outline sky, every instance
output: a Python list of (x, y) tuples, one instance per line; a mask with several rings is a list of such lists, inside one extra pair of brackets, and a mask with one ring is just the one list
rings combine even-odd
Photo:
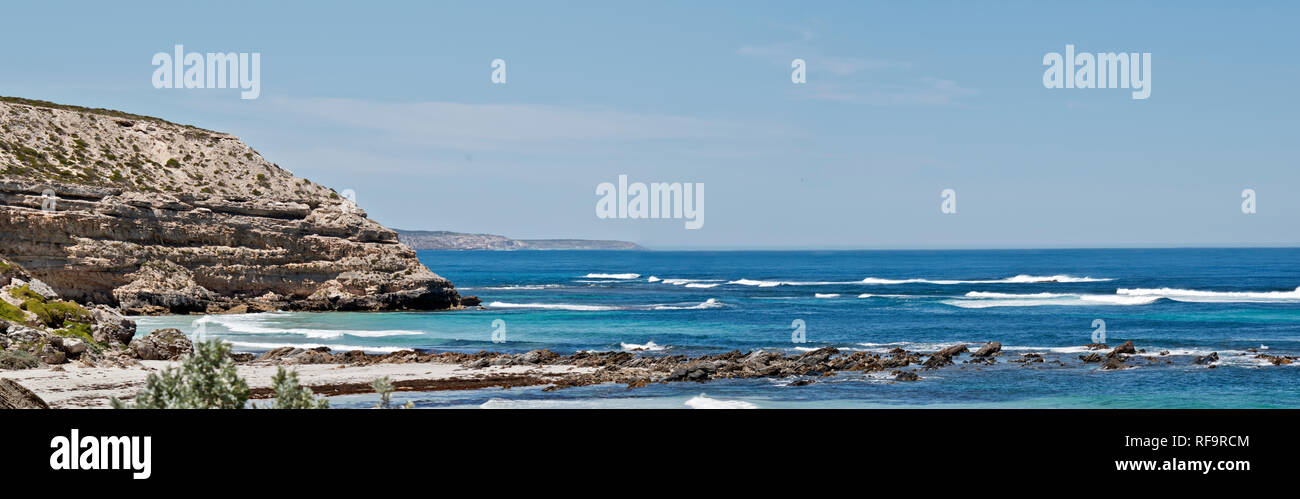
[[(1293, 2), (764, 2), (750, 1), (437, 2), (33, 2), (8, 6), (0, 41), (0, 94), (144, 114), (237, 135), (272, 162), (338, 191), (349, 189), (372, 218), (390, 227), (500, 234), (517, 238), (627, 239), (656, 249), (838, 249), (1123, 247), (1300, 245), (1300, 108), (1297, 97), (1300, 4)], [(680, 220), (598, 219), (596, 187), (621, 175), (633, 182), (704, 183), (704, 225), (692, 231)], [(260, 97), (244, 100), (237, 89), (154, 88), (152, 57), (179, 44), (193, 51), (260, 53)], [(1043, 58), (1069, 45), (1079, 52), (1151, 53), (1151, 97), (1136, 101), (1127, 89), (1045, 89)], [(506, 61), (506, 83), (492, 83), (493, 59)], [(1256, 213), (1242, 213), (1242, 190), (1255, 190)], [(791, 82), (795, 58), (806, 62), (806, 83)], [(942, 213), (944, 189), (956, 192), (956, 213)]]

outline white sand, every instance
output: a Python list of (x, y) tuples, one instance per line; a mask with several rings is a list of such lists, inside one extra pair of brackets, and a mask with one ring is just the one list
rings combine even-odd
[[(53, 371), (48, 368), (11, 371), (0, 369), (0, 378), (10, 379), (33, 391), (53, 408), (71, 408), (108, 407), (110, 397), (129, 398), (142, 388), (148, 375), (169, 366), (178, 366), (179, 362), (157, 361), (143, 361), (144, 367), (124, 368), (84, 368), (72, 363), (62, 365), (63, 371)], [(371, 383), (375, 379), (387, 376), (393, 381), (412, 380), (437, 380), (507, 374), (549, 377), (573, 373), (590, 372), (596, 369), (567, 366), (518, 366), (469, 369), (453, 364), (429, 363), (407, 363), (403, 364), (376, 364), (364, 366), (343, 366), (339, 364), (309, 364), (284, 367), (298, 372), (300, 383), (306, 386), (349, 383)], [(278, 366), (240, 365), (237, 372), (248, 382), (250, 388), (269, 387)]]

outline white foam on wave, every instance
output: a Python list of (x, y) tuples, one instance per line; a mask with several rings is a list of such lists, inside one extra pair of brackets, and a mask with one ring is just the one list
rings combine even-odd
[(538, 290), (558, 288), (564, 287), (560, 284), (541, 284), (539, 285), (512, 285), (496, 286), (474, 287), (469, 287), (457, 288), (463, 290)]
[(242, 342), (244, 341), (230, 341), (229, 343), (234, 347), (257, 350), (269, 350), (282, 347), (292, 347), (308, 349), (323, 347), (327, 347), (334, 351), (345, 351), (360, 350), (369, 353), (390, 353), (403, 350), (409, 350), (410, 348), (402, 347), (365, 346), (340, 344), (298, 343)]
[(937, 280), (920, 278), (892, 279), (869, 277), (863, 279), (860, 283), (875, 285), (889, 285), (919, 283), (942, 285), (973, 284), (1014, 284), (1037, 283), (1067, 283), (1104, 282), (1114, 280), (1106, 278), (1078, 277), (1067, 275), (1039, 276), (1021, 274), (1009, 278), (985, 280)]
[(763, 287), (775, 287), (780, 285), (783, 283), (776, 281), (765, 281), (745, 279), (737, 279), (739, 280), (730, 281), (726, 284)]
[(646, 281), (652, 283), (661, 281), (662, 279), (655, 276), (649, 276)]
[(605, 279), (626, 280), (639, 278), (641, 274), (629, 273), (590, 273), (581, 277), (589, 279)]
[(654, 341), (649, 341), (645, 344), (638, 344), (621, 342), (620, 347), (625, 351), (661, 351), (666, 349), (667, 347), (656, 344)]
[(958, 299), (944, 300), (939, 303), (961, 308), (976, 309), (1002, 307), (1061, 306), (1130, 306), (1149, 305), (1162, 298), (1158, 296), (1129, 296), (1107, 295), (1068, 295), (1044, 296), (1037, 294), (1029, 294), (1012, 298), (976, 299)]
[(741, 400), (731, 400), (715, 399), (707, 397), (703, 392), (700, 395), (692, 398), (685, 402), (685, 406), (695, 409), (756, 409), (759, 407), (752, 403)]
[(710, 298), (703, 302), (695, 305), (680, 306), (682, 305), (656, 305), (652, 306), (652, 310), (696, 310), (718, 308), (726, 306), (726, 304), (717, 300), (716, 298)]
[(267, 319), (274, 319), (274, 316), (258, 317), (259, 313), (233, 316), (205, 316), (196, 322), (214, 324), (223, 327), (230, 333), (256, 335), (298, 335), (316, 339), (326, 339), (347, 336), (372, 338), (394, 336), (421, 335), (425, 332), (412, 330), (361, 330), (339, 329), (293, 328), (272, 327), (265, 325)]
[(968, 293), (964, 296), (972, 298), (992, 298), (1015, 299), (1050, 298), (1058, 298), (1072, 295), (1057, 293), (1043, 293), (1021, 294), (1008, 293), (988, 292), (973, 291)]
[(854, 284), (858, 284), (858, 281), (779, 281), (763, 280), (737, 279), (739, 280), (728, 281), (727, 284), (757, 287), (797, 286), (843, 285)]
[(1291, 302), (1300, 301), (1300, 286), (1292, 291), (1250, 291), (1246, 292), (1232, 291), (1214, 291), (1172, 288), (1154, 288), (1118, 289), (1117, 294), (1121, 295), (1166, 298), (1177, 301), (1190, 302), (1223, 302), (1227, 303), (1238, 302)]
[(955, 341), (945, 342), (919, 342), (902, 341), (898, 342), (886, 342), (882, 343), (866, 342), (857, 343), (865, 348), (866, 351), (881, 352), (887, 352), (896, 348), (902, 348), (906, 350), (917, 352), (925, 352), (936, 351), (953, 346), (964, 344), (969, 346), (978, 345), (982, 345), (982, 342), (959, 342)]
[(813, 297), (821, 299), (835, 298), (839, 298), (841, 295), (837, 293), (815, 293)]
[(599, 305), (567, 304), (563, 303), (512, 303), (495, 301), (488, 304), (488, 308), (515, 309), (531, 309), (554, 310), (583, 311), (606, 311), (617, 310), (618, 307)]
[(515, 303), (496, 301), (488, 304), (487, 308), (514, 309), (558, 310), (575, 311), (588, 311), (592, 312), (605, 311), (628, 310), (699, 310), (726, 307), (725, 303), (719, 301), (715, 298), (710, 298), (698, 304), (659, 304), (618, 306), (563, 303)]
[(705, 289), (712, 288), (719, 286), (721, 284), (715, 283), (688, 283), (684, 285), (687, 288), (701, 288)]

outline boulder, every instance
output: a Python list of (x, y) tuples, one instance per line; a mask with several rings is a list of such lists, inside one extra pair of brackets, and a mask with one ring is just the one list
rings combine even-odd
[(1203, 356), (1199, 356), (1195, 359), (1195, 363), (1199, 365), (1210, 365), (1215, 363), (1219, 361), (1219, 357), (1216, 352), (1211, 352), (1210, 354)]
[(92, 335), (95, 341), (108, 345), (120, 344), (125, 345), (130, 343), (137, 330), (135, 322), (127, 318), (116, 310), (105, 305), (97, 305), (89, 309), (96, 324), (92, 326)]
[(86, 342), (78, 338), (64, 338), (62, 346), (62, 350), (67, 354), (74, 357), (78, 356), (86, 351), (87, 347)]
[(49, 409), (48, 404), (35, 394), (26, 388), (11, 380), (0, 378), (0, 409)]
[(895, 376), (895, 380), (900, 381), (918, 381), (922, 378), (913, 371), (898, 371)]
[(965, 344), (959, 344), (942, 349), (932, 354), (923, 364), (926, 369), (934, 369), (953, 364), (952, 357), (960, 353), (969, 351)]
[(153, 331), (147, 335), (133, 339), (127, 347), (133, 357), (143, 360), (177, 360), (193, 352), (193, 344), (180, 330), (173, 328), (167, 328)]
[(1107, 358), (1113, 358), (1123, 354), (1136, 354), (1137, 351), (1131, 340), (1129, 340), (1117, 347), (1107, 354)]
[(45, 343), (36, 353), (36, 357), (42, 362), (46, 364), (60, 364), (66, 362), (67, 357), (65, 353), (57, 347), (51, 343)]
[(1001, 342), (993, 342), (987, 343), (974, 353), (972, 356), (984, 358), (999, 353), (1001, 350)]

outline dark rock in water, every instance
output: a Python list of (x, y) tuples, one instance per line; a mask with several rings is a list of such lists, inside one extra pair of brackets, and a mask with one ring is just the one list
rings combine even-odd
[(1120, 357), (1111, 358), (1103, 364), (1102, 369), (1110, 370), (1123, 369), (1127, 367), (1124, 362), (1124, 359)]
[(1219, 357), (1215, 351), (1209, 354), (1204, 356), (1200, 356), (1195, 359), (1195, 363), (1199, 365), (1207, 365), (1212, 364), (1219, 361)]
[(815, 379), (811, 379), (803, 378), (805, 379), (800, 379), (793, 382), (789, 385), (793, 387), (800, 386), (805, 386), (810, 385), (816, 383)]
[(1021, 354), (1018, 358), (1011, 361), (1012, 362), (1027, 364), (1030, 363), (1039, 363), (1044, 362), (1042, 355), (1037, 353), (1030, 352), (1028, 353)]
[(11, 380), (0, 378), (0, 409), (49, 409), (48, 404), (35, 394), (26, 388)]
[(935, 369), (953, 364), (952, 357), (960, 353), (969, 351), (965, 344), (960, 344), (942, 349), (932, 354), (928, 360), (923, 364), (926, 369)]
[(128, 346), (128, 351), (133, 357), (143, 360), (176, 360), (193, 352), (193, 344), (179, 329), (167, 328), (153, 331), (145, 336), (132, 340)]
[(1293, 356), (1272, 356), (1265, 354), (1259, 354), (1254, 358), (1265, 360), (1276, 366), (1291, 364), (1300, 358)]
[(1083, 362), (1088, 363), (1095, 363), (1102, 362), (1105, 358), (1095, 352), (1087, 355), (1080, 355), (1079, 357)]
[(813, 351), (805, 353), (796, 358), (800, 364), (812, 366), (824, 363), (833, 355), (839, 353), (838, 349), (831, 347), (824, 347)]
[(1092, 350), (1103, 350), (1109, 348), (1106, 344), (1102, 343), (1094, 343), (1085, 345), (1085, 348)]
[(477, 306), (481, 306), (481, 300), (476, 296), (462, 296), (461, 299), (461, 305), (466, 307)]
[(1136, 354), (1137, 352), (1131, 340), (1129, 340), (1124, 343), (1107, 354), (1107, 358), (1113, 358), (1122, 354)]
[(999, 353), (1002, 347), (1000, 342), (995, 341), (993, 342), (987, 343), (974, 353), (973, 356), (978, 357), (987, 357)]
[(895, 375), (895, 380), (900, 381), (918, 381), (922, 378), (913, 371), (897, 371)]

